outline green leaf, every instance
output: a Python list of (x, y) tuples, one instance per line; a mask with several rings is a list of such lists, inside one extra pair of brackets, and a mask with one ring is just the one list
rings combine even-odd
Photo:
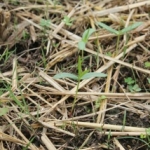
[(64, 16), (64, 19), (63, 20), (65, 23), (70, 21), (70, 18), (68, 16)]
[(73, 24), (71, 22), (67, 22), (65, 23), (67, 26), (71, 26)]
[(130, 77), (129, 77), (124, 79), (125, 83), (128, 83), (126, 84), (130, 85), (134, 83), (136, 82)]
[(139, 88), (138, 84), (133, 85), (135, 86), (131, 85), (129, 85), (128, 88), (131, 92), (137, 92), (141, 91), (141, 88)]
[(40, 21), (40, 25), (43, 27), (49, 27), (51, 23), (51, 21), (49, 20), (41, 19)]
[(86, 30), (85, 30), (82, 36), (82, 41), (84, 41), (86, 43), (93, 32), (95, 32), (95, 29), (91, 28), (90, 28)]
[(121, 30), (120, 33), (121, 35), (130, 31), (136, 28), (142, 24), (142, 22), (137, 22)]
[(69, 73), (67, 73), (63, 72), (65, 73), (60, 73), (54, 76), (53, 78), (56, 79), (68, 78), (76, 80), (78, 80), (78, 77), (76, 75)]
[(78, 46), (79, 50), (84, 50), (85, 48), (86, 43), (85, 42), (81, 40), (80, 42), (79, 40)]
[(86, 30), (85, 30), (83, 34), (82, 39), (80, 42), (79, 40), (78, 47), (80, 50), (84, 50), (86, 46), (86, 44), (88, 40), (88, 39), (90, 36), (95, 30), (96, 29), (91, 28)]
[(141, 139), (145, 139), (146, 137), (146, 135), (142, 134), (140, 136)]
[(109, 26), (108, 26), (105, 24), (101, 22), (96, 23), (103, 28), (114, 34), (119, 35), (119, 31), (118, 31), (114, 29)]
[(134, 92), (133, 87), (132, 85), (128, 85), (128, 88), (130, 92)]
[(68, 16), (64, 16), (63, 22), (67, 25), (70, 26), (72, 25), (72, 21)]
[(9, 111), (8, 108), (3, 108), (5, 107), (1, 108), (0, 109), (0, 116), (3, 116), (4, 115)]
[(103, 95), (99, 98), (102, 100), (106, 99), (106, 97), (107, 96)]
[(107, 75), (103, 73), (89, 72), (88, 74), (87, 72), (84, 76), (83, 75), (81, 79), (87, 79), (97, 77), (106, 77)]
[(96, 109), (100, 107), (102, 101), (106, 99), (106, 97), (107, 96), (103, 95), (97, 99), (95, 105)]
[(83, 76), (89, 72), (89, 70), (86, 70), (80, 73), (82, 74), (79, 75), (79, 79), (82, 79)]
[(150, 134), (150, 128), (147, 128), (146, 131), (147, 136), (149, 136)]
[(132, 88), (133, 90), (137, 92), (141, 91), (141, 88), (139, 88), (138, 84), (135, 84)]
[(106, 52), (106, 55), (111, 57), (112, 55), (112, 53), (110, 52)]
[(145, 67), (148, 68), (150, 67), (150, 62), (145, 62)]
[(95, 106), (95, 107), (97, 110), (100, 106), (101, 104), (101, 100), (102, 101), (99, 97), (97, 101), (96, 99)]

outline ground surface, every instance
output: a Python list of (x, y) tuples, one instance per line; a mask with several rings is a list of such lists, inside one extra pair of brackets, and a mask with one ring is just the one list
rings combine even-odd
[[(38, 0), (2, 0), (0, 3), (0, 100), (0, 150), (61, 150), (103, 150), (107, 149), (118, 150), (150, 150), (150, 57), (150, 1), (146, 0), (129, 0), (125, 1), (119, 0), (105, 0), (101, 1), (97, 0)], [(87, 70), (86, 75), (90, 72), (93, 72), (86, 80), (82, 73)], [(73, 78), (72, 74), (77, 75), (78, 79)], [(59, 73), (72, 73), (70, 74), (63, 74), (62, 78)], [(108, 76), (100, 77), (101, 73)], [(55, 74), (61, 78), (56, 79)]]

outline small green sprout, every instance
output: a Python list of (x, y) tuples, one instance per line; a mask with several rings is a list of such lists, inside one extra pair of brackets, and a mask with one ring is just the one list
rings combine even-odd
[(68, 26), (71, 26), (73, 21), (73, 20), (68, 17), (69, 16), (64, 16), (63, 22)]
[(86, 79), (97, 77), (106, 77), (107, 75), (103, 73), (91, 72), (88, 71), (90, 70), (84, 70), (83, 72), (82, 67), (82, 63), (83, 61), (81, 57), (79, 55), (78, 60), (78, 69), (77, 67), (78, 71), (78, 75), (77, 75), (70, 73), (64, 73), (66, 72), (57, 74), (52, 78), (56, 79), (65, 78), (70, 78), (78, 81), (77, 86), (75, 97), (74, 102), (72, 107), (72, 111), (74, 110), (75, 102), (76, 104), (77, 95), (79, 88), (80, 81)]
[(150, 62), (145, 62), (144, 64), (146, 68), (150, 68)]
[(129, 85), (128, 88), (130, 91), (131, 92), (137, 92), (141, 91), (141, 89), (138, 84), (134, 84), (136, 85)]
[(110, 32), (117, 35), (118, 36), (122, 35), (136, 28), (142, 24), (142, 22), (137, 22), (127, 27), (122, 29), (123, 30), (116, 30), (112, 28), (109, 26), (108, 26), (105, 24), (101, 22), (98, 22), (97, 24)]
[(112, 28), (109, 26), (108, 26), (105, 24), (101, 22), (97, 22), (97, 26), (98, 25), (103, 28), (116, 35), (117, 35), (117, 42), (116, 46), (117, 44), (116, 49), (117, 54), (118, 52), (119, 43), (120, 39), (120, 36), (125, 34), (130, 31), (136, 28), (142, 24), (142, 22), (137, 22), (127, 27), (122, 29), (123, 30), (116, 30)]
[(124, 79), (125, 83), (128, 83), (126, 84), (130, 85), (135, 83), (135, 79), (134, 81), (131, 77), (126, 78)]
[(92, 34), (96, 31), (94, 30), (96, 29), (90, 28), (86, 30), (85, 30), (82, 36), (82, 38), (80, 42), (79, 40), (78, 46), (79, 50), (84, 50), (87, 42), (88, 42), (88, 40), (91, 35)]
[(2, 108), (0, 108), (0, 116), (3, 116), (4, 115), (9, 111), (8, 108), (4, 107)]
[(51, 23), (51, 21), (49, 20), (41, 19), (40, 21), (40, 25), (43, 27), (49, 27)]
[(138, 84), (135, 84), (135, 80), (134, 80), (130, 77), (124, 79), (125, 83), (127, 83), (128, 86), (127, 87), (130, 92), (137, 92), (141, 91), (141, 89)]
[(95, 103), (95, 107), (96, 109), (100, 108), (101, 102), (106, 99), (106, 96), (102, 95), (101, 97), (97, 99)]

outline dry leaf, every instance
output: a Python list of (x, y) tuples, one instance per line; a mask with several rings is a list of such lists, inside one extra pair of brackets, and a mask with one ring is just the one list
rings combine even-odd
[(36, 34), (34, 26), (31, 25), (30, 28), (30, 35), (33, 42), (35, 42), (37, 38), (37, 34)]

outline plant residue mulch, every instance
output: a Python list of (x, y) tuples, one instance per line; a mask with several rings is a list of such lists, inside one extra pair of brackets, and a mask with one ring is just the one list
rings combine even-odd
[[(13, 0), (2, 0), (0, 3), (0, 102), (0, 150), (7, 150), (90, 150), (150, 150), (150, 0), (101, 0), (25, 0), (21, 1)], [(91, 77), (87, 79), (77, 81), (71, 78), (61, 78), (57, 79), (53, 77), (62, 72), (67, 73), (78, 74), (79, 64), (79, 56), (82, 57), (82, 70), (89, 70), (89, 72), (105, 73), (108, 77)], [(92, 28), (94, 32), (90, 35), (86, 41), (86, 46), (84, 50), (80, 50), (79, 46), (80, 41), (84, 41), (83, 33)], [(129, 27), (133, 27), (132, 29), (122, 33), (120, 33)], [(114, 30), (120, 32), (114, 33), (113, 34)], [(110, 29), (115, 29), (111, 32)]]

